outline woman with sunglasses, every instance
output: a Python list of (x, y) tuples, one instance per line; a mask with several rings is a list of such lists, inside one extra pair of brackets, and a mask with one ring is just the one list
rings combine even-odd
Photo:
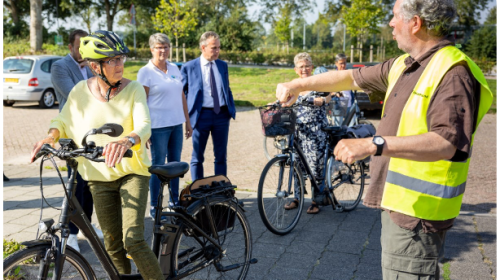
[[(140, 83), (123, 78), (124, 63), (129, 50), (118, 36), (112, 31), (97, 31), (80, 39), (80, 52), (83, 59), (89, 61), (89, 65), (95, 76), (76, 85), (70, 93), (67, 102), (58, 116), (51, 121), (50, 129), (47, 137), (35, 144), (32, 154), (32, 160), (43, 144), (47, 143), (53, 146), (59, 138), (82, 139), (87, 131), (107, 123), (116, 123), (121, 125), (124, 131), (120, 139), (116, 141), (106, 135), (97, 135), (88, 137), (99, 146), (104, 146), (105, 165), (78, 158), (80, 175), (88, 182), (93, 197), (96, 214), (103, 232), (105, 247), (113, 262), (121, 274), (131, 274), (130, 260), (126, 256), (127, 252), (133, 259), (144, 279), (164, 279), (157, 260), (144, 238), (144, 219), (147, 203), (150, 174), (147, 169), (151, 164), (147, 154), (145, 144), (151, 133), (151, 122), (144, 89)], [(130, 148), (133, 152), (133, 158), (123, 158), (124, 153)]]

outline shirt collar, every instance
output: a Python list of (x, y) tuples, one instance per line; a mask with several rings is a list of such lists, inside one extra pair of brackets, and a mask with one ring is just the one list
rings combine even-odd
[(79, 63), (70, 55), (72, 54), (68, 54), (68, 56), (73, 60), (71, 61), (75, 61), (73, 62), (80, 68), (84, 68), (82, 67), (81, 67)]
[[(205, 66), (211, 62), (209, 61), (201, 55), (200, 58), (200, 62), (202, 66)], [(215, 61), (211, 61), (214, 62), (215, 65)]]
[(447, 46), (454, 45), (453, 38), (454, 37), (448, 36), (440, 41), (426, 52), (418, 57), (416, 59), (410, 56), (405, 59), (405, 63), (407, 67), (416, 62), (420, 65), (426, 64), (425, 62), (431, 61), (430, 60), (436, 52), (442, 48)]

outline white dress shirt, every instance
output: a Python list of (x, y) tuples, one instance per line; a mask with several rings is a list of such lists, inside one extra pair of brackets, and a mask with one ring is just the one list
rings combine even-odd
[(70, 55), (72, 54), (68, 54), (68, 55), (75, 63), (78, 67), (83, 76), (84, 80), (87, 80), (88, 78), (86, 68), (85, 66), (81, 67), (79, 63)]
[[(211, 90), (210, 77), (210, 62), (202, 56), (200, 58), (200, 63), (202, 75), (203, 85), (203, 100), (202, 107), (213, 108), (214, 104)], [(216, 61), (211, 61), (213, 62), (212, 67), (214, 74), (215, 79), (217, 88), (218, 89), (219, 103), (221, 107), (225, 105), (225, 101), (223, 96), (222, 87), (222, 79), (219, 71), (215, 62)]]

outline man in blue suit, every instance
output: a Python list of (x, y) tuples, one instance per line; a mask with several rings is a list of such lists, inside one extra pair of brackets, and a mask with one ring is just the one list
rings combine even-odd
[(193, 181), (204, 177), (203, 165), (204, 159), (204, 154), (209, 135), (211, 134), (214, 148), (215, 166), (215, 175), (227, 175), (227, 149), (230, 119), (235, 117), (236, 111), (231, 90), (229, 86), (228, 71), (227, 63), (218, 59), (220, 48), (220, 40), (218, 34), (212, 31), (208, 31), (203, 34), (200, 39), (201, 56), (193, 60), (186, 63), (181, 70), (184, 92), (187, 98), (187, 102), (190, 120), (193, 128), (193, 133), (192, 137), (193, 145), (193, 150), (191, 162), (191, 174)]

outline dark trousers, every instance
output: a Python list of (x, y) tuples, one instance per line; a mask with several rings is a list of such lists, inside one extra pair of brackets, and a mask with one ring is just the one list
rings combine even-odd
[(219, 114), (215, 114), (212, 109), (202, 109), (199, 117), (194, 128), (192, 137), (193, 149), (191, 163), (190, 162), (192, 181), (204, 177), (203, 165), (204, 159), (204, 154), (207, 142), (211, 133), (213, 143), (215, 160), (214, 161), (215, 168), (214, 173), (216, 175), (227, 175), (227, 149), (230, 118), (231, 118), (228, 110), (226, 106), (222, 106)]
[[(93, 213), (93, 199), (88, 184), (88, 182), (82, 179), (81, 175), (77, 172), (77, 185), (75, 195), (81, 206), (89, 221), (91, 221), (91, 217)], [(69, 225), (70, 230), (70, 234), (78, 234), (79, 230), (72, 222)], [(70, 178), (73, 170), (68, 166), (68, 178)]]

